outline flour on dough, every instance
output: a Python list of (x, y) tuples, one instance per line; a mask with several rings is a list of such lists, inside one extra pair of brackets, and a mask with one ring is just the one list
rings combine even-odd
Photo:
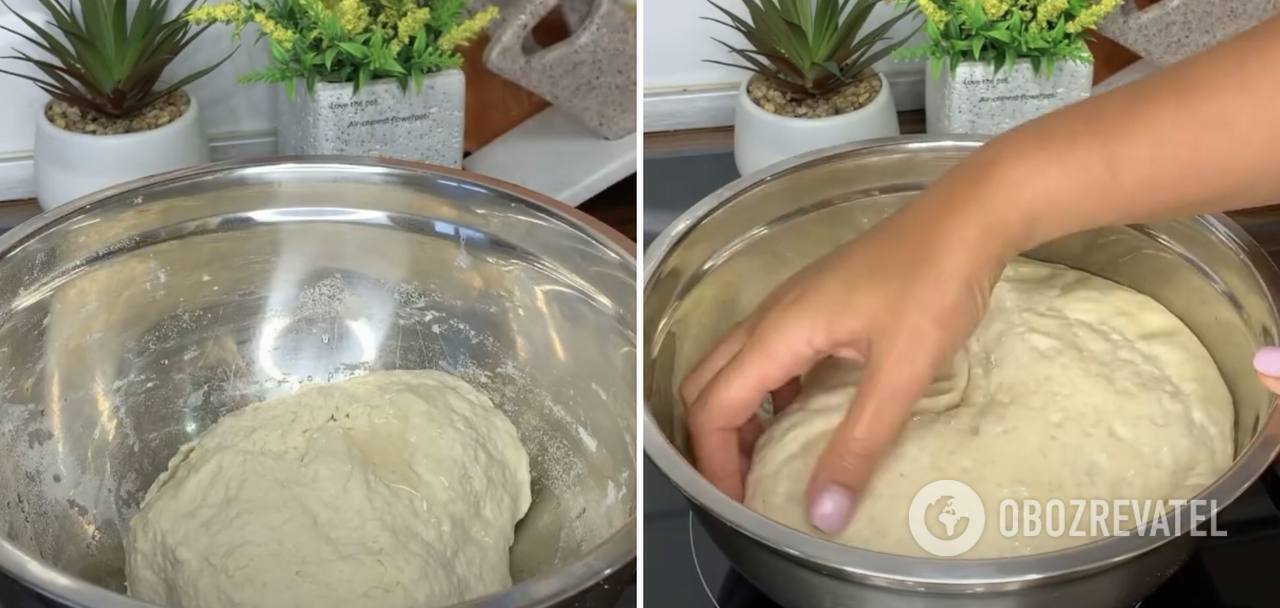
[(171, 608), (312, 608), (365, 606), (420, 608), (448, 605), (509, 587), (509, 552), (516, 524), (531, 502), (529, 461), (513, 425), (484, 395), (453, 375), (431, 371), (379, 372), (337, 383), (306, 387), (291, 395), (250, 406), (226, 416), (178, 454), (149, 491), (138, 514), (131, 521), (125, 548), (129, 594)]
[[(853, 546), (895, 554), (926, 555), (910, 536), (906, 516), (913, 495), (929, 482), (948, 478), (965, 482), (984, 500), (987, 524), (977, 544), (964, 558), (1009, 556), (1043, 552), (1090, 541), (1089, 537), (1004, 537), (998, 532), (998, 505), (1002, 499), (1177, 499), (1193, 497), (1228, 467), (1233, 457), (1233, 408), (1231, 396), (1207, 350), (1181, 321), (1151, 298), (1098, 277), (1060, 266), (1020, 259), (1009, 265), (993, 292), (989, 310), (956, 363), (915, 408), (911, 422), (858, 503), (852, 524), (835, 540)], [(805, 492), (814, 464), (856, 392), (857, 371), (832, 360), (804, 379), (800, 399), (771, 425), (757, 445), (746, 486), (746, 505), (793, 528), (820, 535), (806, 521)]]

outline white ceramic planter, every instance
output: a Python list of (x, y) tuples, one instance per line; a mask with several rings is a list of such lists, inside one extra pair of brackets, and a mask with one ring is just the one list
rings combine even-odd
[(927, 129), (930, 134), (960, 134), (993, 135), (1001, 133), (1044, 114), (1088, 97), (1092, 89), (1093, 64), (1066, 61), (1056, 64), (1052, 75), (1036, 74), (1029, 60), (1023, 59), (997, 73), (991, 63), (967, 61), (959, 64), (954, 75), (945, 67), (938, 78), (926, 77), (926, 113)]
[(881, 74), (881, 91), (866, 107), (836, 116), (817, 118), (800, 118), (780, 116), (766, 111), (749, 98), (745, 81), (739, 91), (735, 114), (734, 147), (735, 161), (740, 173), (746, 175), (779, 161), (814, 150), (856, 141), (900, 135), (900, 130), (894, 101), (888, 80)]
[(36, 192), (39, 205), (47, 210), (93, 192), (131, 180), (209, 162), (210, 151), (206, 135), (200, 123), (198, 102), (190, 96), (190, 105), (182, 116), (163, 127), (141, 132), (107, 135), (77, 133), (60, 128), (49, 122), (42, 108), (38, 114), (34, 147)]
[(285, 155), (335, 155), (378, 156), (426, 162), (460, 168), (462, 159), (465, 94), (465, 79), (461, 70), (448, 70), (427, 76), (420, 92), (411, 85), (405, 93), (394, 80), (375, 80), (353, 96), (351, 83), (319, 83), (311, 94), (298, 82), (296, 99), (290, 102), (282, 86), (276, 96), (278, 152)]

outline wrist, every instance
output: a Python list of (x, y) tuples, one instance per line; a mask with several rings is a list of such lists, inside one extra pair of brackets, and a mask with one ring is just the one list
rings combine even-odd
[(936, 238), (945, 242), (953, 249), (982, 257), (985, 261), (1001, 266), (1014, 256), (1041, 244), (1032, 215), (1035, 207), (1034, 189), (1020, 183), (1027, 173), (1017, 168), (1016, 163), (1003, 159), (1004, 153), (984, 146), (929, 187), (908, 208), (908, 214), (918, 214), (931, 225)]

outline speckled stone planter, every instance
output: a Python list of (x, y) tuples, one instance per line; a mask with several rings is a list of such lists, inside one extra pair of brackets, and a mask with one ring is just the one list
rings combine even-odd
[(1134, 0), (1127, 1), (1099, 25), (1099, 30), (1106, 36), (1159, 65), (1169, 65), (1216, 44), (1257, 24), (1280, 11), (1280, 0), (1164, 0), (1141, 9)]
[(1093, 63), (1062, 62), (1056, 65), (1052, 76), (1037, 75), (1028, 60), (1020, 60), (1010, 68), (1000, 70), (997, 75), (992, 64), (981, 62), (962, 62), (953, 74), (945, 68), (938, 78), (926, 78), (926, 109), (927, 129), (930, 134), (966, 134), (989, 135), (998, 134), (1053, 110), (1087, 98), (1092, 90)]
[[(636, 18), (623, 3), (616, 0), (517, 0), (503, 5), (500, 21), (491, 28), (491, 39), (485, 51), (484, 63), (491, 71), (537, 94), (580, 121), (584, 125), (606, 139), (619, 139), (634, 132), (636, 123)], [(562, 6), (573, 32), (570, 38), (544, 49), (525, 48), (533, 27), (553, 10)]]
[(310, 95), (300, 83), (295, 101), (289, 101), (282, 87), (277, 96), (277, 148), (281, 155), (316, 155), (320, 154), (374, 156), (420, 161), (460, 168), (463, 152), (465, 82), (462, 70), (450, 70), (428, 76), (420, 92), (411, 87), (404, 93), (393, 80), (374, 81), (353, 96), (351, 83), (319, 83)]

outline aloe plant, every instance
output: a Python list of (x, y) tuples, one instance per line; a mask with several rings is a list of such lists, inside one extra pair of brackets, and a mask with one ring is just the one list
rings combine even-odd
[(876, 62), (887, 56), (906, 42), (907, 37), (890, 41), (889, 33), (893, 26), (916, 11), (907, 9), (867, 32), (862, 31), (878, 0), (743, 0), (750, 19), (744, 19), (714, 2), (709, 2), (728, 19), (704, 18), (730, 28), (742, 35), (752, 48), (737, 48), (721, 40), (713, 38), (746, 64), (710, 60), (706, 61), (753, 72), (770, 81), (777, 87), (800, 99), (825, 96), (856, 80)]
[(1, 1), (31, 32), (26, 34), (4, 26), (0, 28), (19, 36), (49, 56), (51, 60), (38, 58), (18, 49), (4, 59), (22, 61), (34, 67), (42, 76), (36, 76), (0, 69), (4, 73), (28, 80), (53, 98), (85, 110), (117, 118), (135, 115), (155, 102), (208, 74), (228, 59), (230, 54), (213, 64), (163, 86), (157, 85), (162, 73), (177, 56), (209, 26), (196, 29), (182, 17), (194, 3), (189, 4), (172, 19), (165, 20), (169, 7), (168, 0), (138, 0), (130, 19), (126, 0), (69, 0), (64, 4), (56, 0), (39, 0), (52, 18), (47, 28), (41, 26)]

